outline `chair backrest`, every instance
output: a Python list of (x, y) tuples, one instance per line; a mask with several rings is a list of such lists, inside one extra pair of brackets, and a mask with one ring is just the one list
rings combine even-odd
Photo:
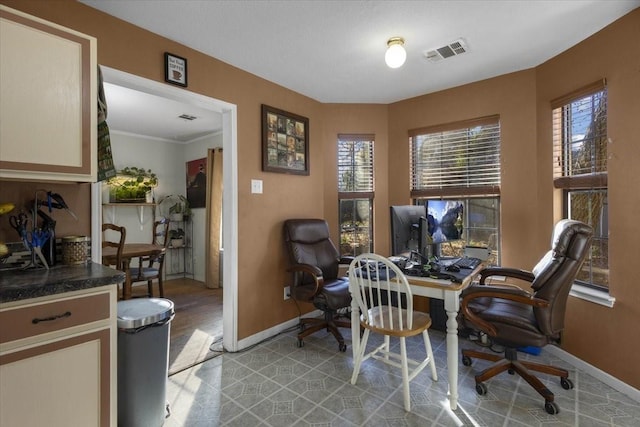
[(153, 238), (152, 243), (156, 245), (160, 245), (166, 248), (168, 247), (169, 240), (168, 234), (170, 222), (169, 218), (162, 218), (154, 222), (153, 233)]
[[(413, 300), (411, 291), (405, 275), (398, 267), (386, 258), (376, 254), (366, 253), (357, 256), (349, 266), (349, 287), (352, 299), (356, 301), (359, 307), (361, 315), (361, 321), (378, 329), (393, 331), (411, 330), (413, 326)], [(372, 310), (373, 308), (384, 306), (404, 309)]]
[[(126, 228), (122, 226), (118, 226), (110, 223), (106, 223), (102, 225), (103, 238), (102, 239), (102, 248), (111, 247), (116, 248), (116, 268), (121, 270), (122, 266), (122, 254), (126, 238)], [(108, 230), (118, 233), (118, 237), (112, 240), (107, 239)]]
[(554, 227), (551, 250), (544, 256), (532, 270), (535, 277), (531, 285), (536, 297), (550, 302), (549, 307), (534, 307), (534, 313), (540, 330), (548, 336), (556, 336), (564, 327), (564, 319), (569, 291), (585, 260), (590, 250), (593, 232), (591, 227), (581, 222), (573, 220), (561, 220)]
[[(291, 262), (299, 264), (308, 264), (316, 266), (321, 269), (325, 280), (331, 280), (337, 278), (339, 269), (339, 254), (329, 235), (329, 230), (327, 222), (322, 219), (290, 219), (285, 221), (284, 226), (284, 235), (285, 241)], [(310, 282), (312, 281), (309, 277), (305, 282)]]

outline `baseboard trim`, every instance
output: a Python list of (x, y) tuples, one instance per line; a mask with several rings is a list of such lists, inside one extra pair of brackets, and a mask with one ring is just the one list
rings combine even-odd
[(635, 401), (640, 403), (640, 391), (626, 383), (594, 366), (586, 362), (558, 347), (551, 345), (544, 347), (544, 350), (556, 356), (577, 368), (585, 372), (614, 389), (626, 395)]
[[(245, 349), (275, 336), (282, 332), (299, 324), (299, 318), (294, 318), (253, 335), (238, 341), (238, 351), (241, 351)], [(316, 310), (305, 314), (304, 317), (321, 317), (324, 313), (320, 310)]]

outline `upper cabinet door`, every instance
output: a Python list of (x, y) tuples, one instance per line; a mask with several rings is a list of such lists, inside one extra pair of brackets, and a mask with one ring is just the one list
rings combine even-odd
[(11, 178), (94, 182), (96, 178), (97, 128), (97, 68), (96, 39), (66, 28), (0, 5), (0, 177)]

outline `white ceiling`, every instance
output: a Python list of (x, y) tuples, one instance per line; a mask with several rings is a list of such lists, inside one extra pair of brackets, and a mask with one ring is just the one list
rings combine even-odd
[[(221, 130), (222, 126), (222, 117), (219, 113), (197, 106), (165, 98), (106, 82), (104, 86), (105, 97), (107, 101), (107, 121), (110, 131), (137, 135), (168, 142), (188, 143)], [(179, 117), (185, 114), (195, 117), (194, 121), (181, 118)], [(109, 79), (105, 75), (105, 80)]]
[[(200, 51), (239, 68), (324, 103), (389, 103), (536, 66), (583, 40), (640, 5), (640, 0), (588, 0), (402, 1), (338, 1), (308, 0), (224, 1), (80, 0), (85, 4)], [(400, 69), (390, 69), (383, 63), (387, 40), (394, 36), (403, 36), (408, 59)], [(468, 53), (433, 63), (425, 59), (424, 52), (461, 38), (467, 43)]]

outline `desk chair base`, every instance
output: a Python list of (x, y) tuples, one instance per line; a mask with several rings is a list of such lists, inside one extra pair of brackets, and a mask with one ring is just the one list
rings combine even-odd
[(505, 371), (511, 374), (517, 373), (539, 393), (545, 400), (545, 410), (552, 415), (559, 413), (559, 408), (554, 401), (554, 394), (536, 377), (529, 372), (535, 371), (560, 377), (561, 386), (566, 390), (573, 389), (573, 385), (572, 381), (568, 379), (568, 371), (558, 367), (531, 362), (517, 360), (517, 350), (512, 348), (507, 348), (505, 351), (505, 357), (498, 355), (490, 354), (473, 350), (462, 350), (462, 363), (466, 366), (471, 366), (473, 358), (492, 361), (496, 363), (475, 376), (476, 386), (476, 390), (479, 395), (485, 395), (487, 392), (487, 387), (483, 382)]
[(338, 342), (340, 351), (345, 352), (347, 348), (342, 335), (338, 329), (338, 327), (349, 328), (351, 327), (351, 321), (336, 320), (334, 314), (330, 312), (324, 312), (324, 319), (314, 318), (301, 318), (299, 326), (301, 332), (298, 335), (298, 347), (302, 347), (304, 343), (303, 339), (308, 336), (320, 330), (325, 329), (333, 334)]

